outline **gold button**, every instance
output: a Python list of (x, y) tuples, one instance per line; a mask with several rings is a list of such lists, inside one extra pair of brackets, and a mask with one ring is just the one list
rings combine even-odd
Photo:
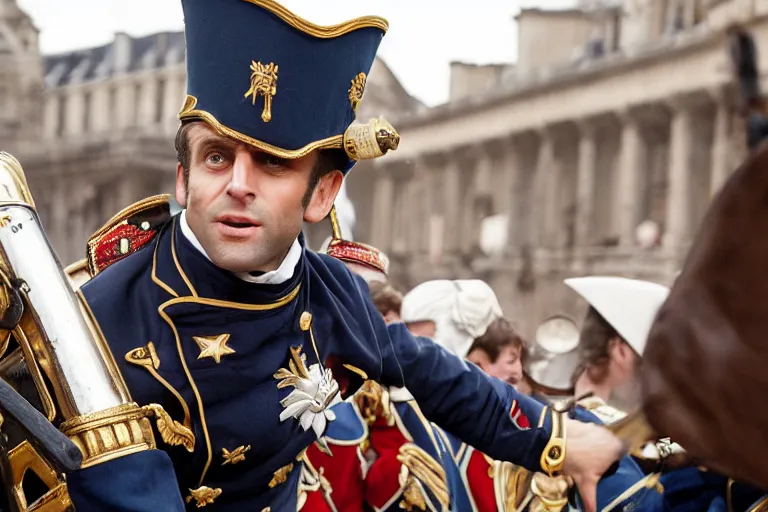
[(301, 314), (299, 324), (302, 331), (306, 331), (310, 330), (311, 325), (312, 321), (312, 314), (306, 311)]

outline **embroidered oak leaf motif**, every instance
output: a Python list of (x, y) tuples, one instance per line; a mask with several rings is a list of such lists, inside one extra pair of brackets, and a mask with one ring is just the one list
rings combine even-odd
[(328, 422), (335, 420), (335, 414), (328, 409), (340, 400), (338, 383), (332, 378), (332, 372), (328, 369), (323, 370), (318, 363), (307, 367), (305, 355), (301, 354), (301, 348), (290, 348), (291, 358), (288, 365), (288, 369), (282, 368), (275, 373), (274, 377), (279, 380), (278, 389), (289, 387), (295, 388), (286, 398), (281, 401), (281, 405), (285, 408), (280, 415), (280, 420), (285, 421), (289, 418), (293, 417), (297, 419), (304, 430), (313, 429), (318, 439), (322, 437)]
[(365, 73), (361, 72), (352, 80), (348, 95), (352, 110), (356, 111), (362, 99), (366, 84), (367, 77)]
[(151, 404), (143, 407), (144, 410), (152, 414), (156, 417), (157, 427), (161, 437), (165, 443), (174, 446), (183, 446), (190, 453), (194, 451), (195, 439), (194, 433), (188, 428), (171, 418), (169, 414), (160, 406), (156, 404)]
[(264, 105), (261, 117), (264, 122), (270, 122), (272, 117), (271, 109), (272, 103), (272, 98), (277, 94), (277, 82), (279, 66), (272, 63), (265, 65), (260, 62), (252, 61), (251, 68), (251, 84), (249, 90), (243, 95), (247, 98), (252, 97), (254, 106), (259, 95), (264, 96)]
[(225, 459), (221, 466), (225, 465), (230, 464), (234, 465), (245, 460), (245, 453), (251, 450), (251, 444), (246, 446), (241, 446), (231, 451), (231, 452), (225, 448), (222, 448), (222, 457)]
[(197, 489), (190, 489), (190, 495), (186, 497), (185, 502), (189, 503), (194, 499), (196, 502), (196, 507), (201, 508), (214, 503), (215, 499), (223, 492), (220, 488), (213, 489), (206, 486), (202, 486)]
[(289, 464), (279, 469), (274, 473), (272, 478), (268, 485), (271, 489), (286, 482), (290, 473), (293, 469), (294, 465), (290, 462)]

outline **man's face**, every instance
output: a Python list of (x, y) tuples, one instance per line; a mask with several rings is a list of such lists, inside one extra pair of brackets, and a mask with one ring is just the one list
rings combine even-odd
[(520, 348), (510, 345), (503, 347), (496, 362), (491, 362), (490, 357), (482, 350), (477, 349), (468, 354), (467, 359), (476, 364), (486, 373), (503, 381), (514, 386), (518, 386), (521, 382), (523, 378), (523, 373), (522, 364), (520, 356)]
[(220, 135), (203, 123), (195, 123), (186, 131), (190, 156), (189, 183), (185, 189), (183, 170), (180, 164), (177, 170), (176, 199), (186, 210), (186, 217), (190, 227), (211, 259), (217, 266), (233, 272), (268, 271), (276, 269), (282, 261), (301, 230), (302, 221), (317, 222), (326, 216), (338, 191), (334, 181), (341, 185), (341, 172), (333, 179), (334, 172), (320, 180), (306, 208), (302, 203), (308, 188), (312, 171), (318, 158), (317, 151), (301, 158), (289, 160), (279, 158)]

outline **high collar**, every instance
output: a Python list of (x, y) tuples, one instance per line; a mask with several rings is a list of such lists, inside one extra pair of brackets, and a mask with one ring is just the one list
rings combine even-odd
[[(302, 248), (297, 238), (293, 243), (288, 253), (278, 268), (275, 270), (256, 275), (248, 272), (233, 272), (234, 275), (244, 281), (257, 284), (281, 284), (291, 279), (294, 275), (296, 267), (302, 255)], [(186, 219), (186, 210), (183, 210), (180, 216), (179, 224), (183, 235), (198, 251), (210, 261), (212, 261), (193, 232)]]
[(201, 298), (252, 305), (257, 304), (270, 304), (292, 295), (303, 281), (306, 273), (303, 235), (298, 240), (301, 250), (299, 260), (291, 276), (287, 281), (275, 284), (267, 283), (254, 283), (242, 280), (232, 273), (217, 266), (198, 249), (188, 237), (183, 235), (180, 225), (181, 215), (177, 215), (164, 228), (158, 239), (153, 260), (153, 281), (173, 296)]

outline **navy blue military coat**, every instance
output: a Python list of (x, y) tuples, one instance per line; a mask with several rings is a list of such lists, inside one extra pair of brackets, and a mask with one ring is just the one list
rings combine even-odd
[[(295, 511), (304, 482), (301, 453), (322, 434), (334, 415), (327, 410), (339, 396), (349, 396), (368, 378), (389, 386), (406, 386), (429, 419), (495, 459), (512, 461), (534, 471), (541, 470), (541, 455), (550, 439), (550, 421), (545, 407), (468, 364), (426, 338), (413, 337), (402, 323), (387, 326), (371, 301), (366, 284), (335, 259), (304, 249), (292, 279), (280, 285), (250, 284), (215, 266), (183, 236), (174, 216), (146, 246), (103, 270), (81, 288), (106, 338), (134, 400), (141, 405), (160, 404), (173, 418), (195, 432), (191, 450), (158, 442), (171, 459), (181, 493), (189, 510), (201, 505), (212, 511)], [(72, 499), (76, 506), (81, 498), (77, 479), (109, 480), (109, 463), (89, 468), (69, 477)], [(543, 427), (522, 429), (509, 417), (516, 403), (534, 426), (544, 414)], [(115, 510), (108, 505), (98, 507), (98, 497), (88, 497), (89, 510)]]

